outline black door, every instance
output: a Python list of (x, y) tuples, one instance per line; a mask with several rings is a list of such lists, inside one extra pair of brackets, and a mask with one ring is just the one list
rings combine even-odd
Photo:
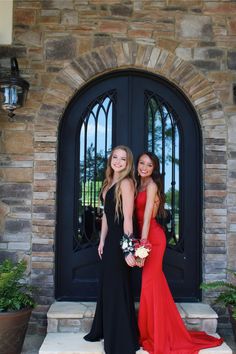
[[(75, 96), (66, 109), (60, 128), (59, 141), (58, 165), (56, 263), (56, 298), (60, 300), (96, 300), (97, 283), (99, 264), (97, 249), (102, 211), (102, 206), (99, 200), (99, 193), (104, 175), (106, 160), (111, 148), (119, 144), (129, 145), (135, 156), (146, 150), (155, 152), (160, 159), (166, 196), (167, 217), (160, 221), (165, 229), (167, 240), (167, 248), (164, 261), (164, 270), (176, 301), (197, 301), (201, 298), (199, 289), (201, 262), (200, 256), (201, 244), (201, 137), (197, 117), (189, 102), (177, 88), (159, 77), (139, 71), (123, 71), (103, 76), (87, 86)], [(140, 274), (138, 270), (134, 272), (135, 291), (138, 296)]]

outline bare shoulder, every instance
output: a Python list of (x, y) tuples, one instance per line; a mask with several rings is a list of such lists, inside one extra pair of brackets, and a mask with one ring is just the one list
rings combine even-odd
[(122, 180), (121, 183), (121, 189), (123, 193), (124, 191), (124, 193), (130, 190), (134, 191), (134, 184), (132, 180), (133, 179), (127, 178), (126, 178)]
[(147, 193), (150, 194), (156, 194), (157, 192), (157, 186), (153, 181), (149, 183), (147, 187)]

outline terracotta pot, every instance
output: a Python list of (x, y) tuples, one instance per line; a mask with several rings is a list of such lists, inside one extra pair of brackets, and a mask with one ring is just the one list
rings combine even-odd
[(233, 318), (233, 307), (234, 306), (230, 305), (229, 304), (228, 309), (230, 317), (230, 321), (232, 326), (232, 330), (234, 335), (234, 339), (236, 343), (236, 319)]
[(20, 354), (21, 352), (24, 340), (32, 310), (33, 309), (22, 309), (22, 310), (11, 312), (0, 312), (0, 354)]

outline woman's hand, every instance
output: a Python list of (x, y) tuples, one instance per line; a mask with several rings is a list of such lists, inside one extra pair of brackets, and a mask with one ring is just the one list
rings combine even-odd
[(101, 260), (102, 258), (103, 250), (104, 246), (104, 242), (102, 241), (100, 241), (98, 248), (98, 254), (100, 258)]
[(145, 261), (145, 259), (139, 259), (139, 261), (136, 261), (136, 266), (140, 267), (141, 269), (144, 265)]
[(127, 264), (131, 267), (134, 267), (136, 264), (135, 258), (131, 253), (125, 257), (125, 260)]

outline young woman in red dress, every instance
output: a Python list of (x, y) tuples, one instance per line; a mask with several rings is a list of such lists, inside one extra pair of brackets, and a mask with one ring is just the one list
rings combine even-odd
[(138, 158), (138, 189), (135, 204), (136, 215), (141, 239), (149, 241), (152, 245), (152, 249), (149, 255), (141, 266), (143, 266), (142, 277), (142, 283), (138, 321), (140, 336), (140, 344), (145, 350), (151, 354), (196, 354), (202, 349), (221, 345), (223, 339), (218, 339), (203, 332), (191, 331), (187, 330), (180, 316), (171, 294), (164, 274), (162, 268), (163, 257), (166, 246), (166, 238), (163, 229), (156, 220), (156, 214), (163, 214), (164, 208), (164, 192), (163, 194), (158, 158), (153, 154), (149, 152), (145, 152)]

